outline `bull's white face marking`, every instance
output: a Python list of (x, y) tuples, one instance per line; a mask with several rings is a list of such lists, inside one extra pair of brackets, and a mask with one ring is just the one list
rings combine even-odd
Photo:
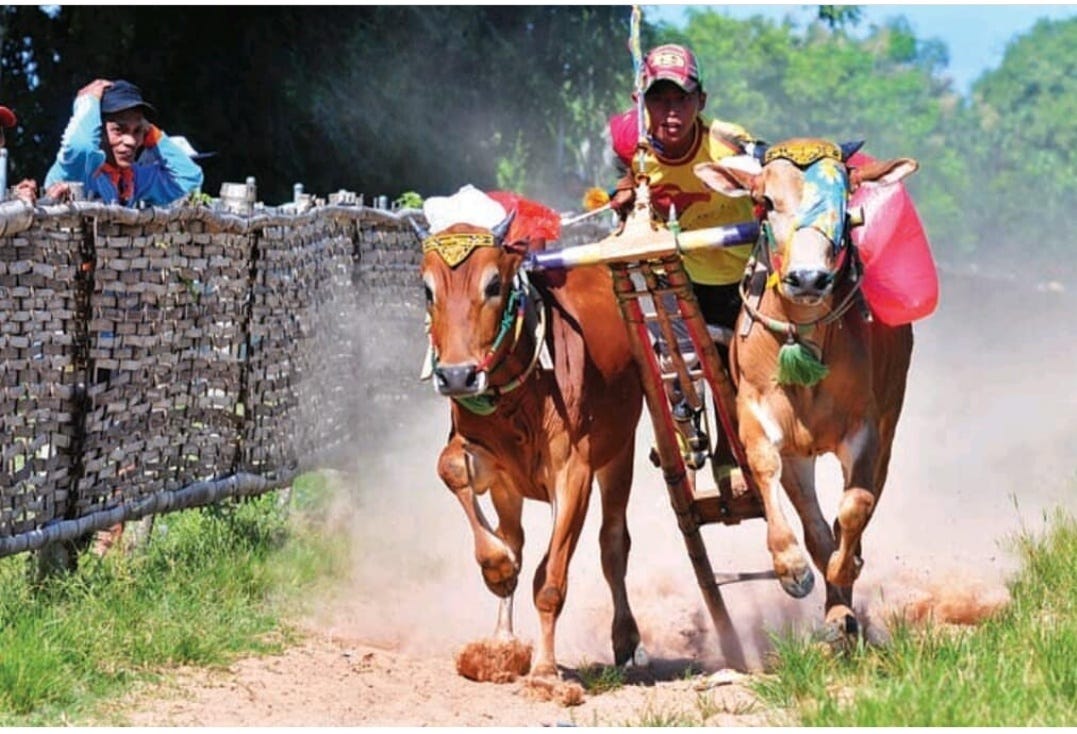
[(780, 427), (767, 408), (763, 405), (754, 401), (749, 404), (749, 409), (753, 415), (762, 427), (767, 438), (775, 447), (779, 447), (784, 439), (784, 435)]
[(790, 247), (786, 249), (787, 254), (783, 271), (810, 270), (830, 271), (832, 265), (831, 252), (833, 247), (822, 233), (814, 229), (798, 229), (793, 233)]

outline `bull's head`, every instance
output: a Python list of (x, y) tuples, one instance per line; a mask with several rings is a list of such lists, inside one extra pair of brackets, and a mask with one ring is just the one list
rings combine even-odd
[(849, 251), (847, 204), (852, 191), (863, 182), (894, 184), (914, 172), (919, 164), (908, 158), (872, 162), (852, 169), (846, 163), (862, 143), (839, 146), (825, 140), (800, 138), (789, 140), (768, 149), (762, 163), (749, 156), (738, 156), (696, 166), (695, 173), (710, 187), (729, 196), (751, 196), (761, 214), (761, 224), (769, 256), (768, 266), (782, 296), (796, 304), (817, 305), (830, 295)]
[(433, 373), (435, 389), (445, 396), (464, 397), (481, 395), (488, 390), (488, 371), (511, 341), (503, 339), (506, 310), (513, 308), (514, 283), (524, 250), (504, 240), (515, 213), (511, 213), (491, 230), (465, 224), (456, 224), (424, 239), (421, 272), (424, 285), (434, 367)]

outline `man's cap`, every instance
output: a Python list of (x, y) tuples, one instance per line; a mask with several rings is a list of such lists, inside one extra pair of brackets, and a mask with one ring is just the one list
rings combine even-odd
[(0, 105), (0, 125), (4, 128), (11, 128), (16, 126), (17, 122), (17, 116), (8, 108)]
[(125, 80), (115, 80), (103, 93), (101, 100), (101, 111), (103, 115), (115, 113), (134, 108), (141, 108), (146, 117), (152, 119), (156, 114), (156, 109), (142, 98), (140, 89), (135, 85)]
[(672, 81), (687, 92), (692, 92), (702, 88), (701, 78), (698, 65), (694, 54), (684, 46), (673, 44), (665, 44), (654, 48), (646, 56), (643, 67), (643, 86), (645, 94), (656, 81), (665, 80)]

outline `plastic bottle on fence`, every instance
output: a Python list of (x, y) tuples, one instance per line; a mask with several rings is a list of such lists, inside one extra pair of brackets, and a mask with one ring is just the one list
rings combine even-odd
[[(911, 198), (903, 184), (877, 185), (868, 183), (859, 187), (850, 199), (850, 208), (863, 207), (865, 224), (852, 229), (851, 237), (859, 252), (864, 265), (862, 289), (874, 317), (887, 325), (906, 324), (928, 316), (936, 309), (939, 293), (937, 271), (926, 234)], [(852, 167), (872, 162), (874, 158), (858, 152), (848, 160)]]

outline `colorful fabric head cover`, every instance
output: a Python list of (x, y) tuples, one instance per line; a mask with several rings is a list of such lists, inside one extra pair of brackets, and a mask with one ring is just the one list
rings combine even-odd
[(454, 268), (466, 259), (476, 247), (496, 246), (495, 237), (489, 233), (472, 233), (440, 234), (454, 224), (466, 224), (489, 230), (504, 220), (508, 213), (501, 204), (469, 184), (450, 197), (430, 197), (424, 201), (423, 211), (431, 231), (436, 233), (423, 241), (423, 252), (436, 251), (449, 266)]
[(801, 203), (796, 216), (796, 229), (809, 228), (816, 229), (829, 239), (837, 251), (844, 245), (848, 191), (848, 179), (840, 148), (829, 141), (801, 139), (784, 143), (768, 149), (765, 158), (765, 164), (780, 158), (789, 160), (803, 170), (803, 187)]

